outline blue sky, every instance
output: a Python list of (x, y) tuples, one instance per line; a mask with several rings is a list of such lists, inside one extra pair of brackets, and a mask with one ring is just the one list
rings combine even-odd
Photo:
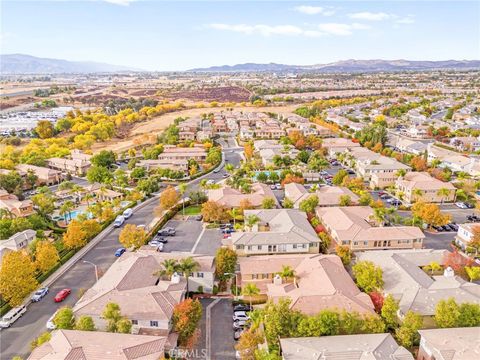
[(400, 59), (421, 60), (480, 59), (480, 1), (369, 1), (183, 1), (123, 0), (57, 0), (45, 1), (4, 0), (0, 2), (1, 26), (1, 54), (18, 53), (71, 60), (88, 60), (135, 67), (150, 70), (181, 70), (198, 67), (249, 62), (273, 62), (291, 64), (316, 64), (348, 59)]

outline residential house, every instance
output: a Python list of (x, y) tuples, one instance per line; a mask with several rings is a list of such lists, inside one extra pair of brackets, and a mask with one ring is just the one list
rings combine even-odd
[(423, 201), (431, 203), (436, 203), (451, 202), (455, 201), (456, 188), (450, 182), (444, 182), (432, 177), (426, 172), (410, 172), (405, 174), (405, 176), (398, 178), (395, 184), (397, 191), (403, 193), (403, 198), (406, 202), (411, 203), (418, 201)]
[(373, 209), (367, 206), (351, 206), (349, 207), (334, 207), (326, 208), (316, 207), (316, 214), (326, 229), (329, 234), (338, 245), (342, 245), (349, 246), (352, 251), (395, 248), (400, 249), (421, 249), (425, 236), (419, 228), (414, 226), (375, 226), (378, 220), (375, 217)]
[(266, 198), (273, 198), (278, 207), (278, 202), (273, 192), (268, 185), (260, 183), (255, 183), (251, 185), (251, 193), (242, 193), (241, 191), (224, 184), (221, 188), (207, 190), (207, 195), (209, 200), (214, 201), (229, 208), (237, 208), (241, 206), (242, 201), (247, 201), (254, 207), (259, 207), (262, 205), (262, 201)]
[(480, 285), (466, 281), (459, 276), (455, 276), (451, 268), (447, 268), (443, 275), (430, 275), (421, 268), (434, 262), (443, 266), (446, 256), (450, 253), (446, 250), (417, 249), (415, 250), (394, 250), (372, 251), (357, 253), (357, 261), (371, 261), (382, 269), (384, 283), (383, 290), (385, 294), (391, 294), (399, 303), (399, 316), (401, 320), (410, 309), (424, 318), (424, 326), (428, 327), (434, 325), (433, 317), (435, 313), (435, 308), (439, 301), (452, 298), (459, 304), (467, 302), (480, 304)]
[[(239, 264), (242, 288), (246, 283), (253, 283), (275, 303), (284, 298), (291, 300), (290, 307), (308, 315), (314, 315), (323, 310), (327, 309), (351, 312), (355, 311), (361, 314), (374, 314), (374, 307), (371, 299), (366, 293), (362, 293), (355, 284), (344, 267), (340, 258), (335, 255), (311, 254), (286, 254), (274, 256), (267, 255), (239, 258)], [(295, 277), (291, 279), (282, 279), (279, 274), (286, 265), (295, 271)]]
[(133, 335), (117, 333), (94, 331), (64, 330), (56, 330), (51, 333), (50, 340), (33, 349), (27, 360), (105, 360), (156, 360), (164, 358), (166, 351), (175, 347), (177, 344), (171, 344), (169, 338), (164, 336)]
[(49, 186), (52, 185), (57, 184), (63, 180), (63, 177), (60, 171), (48, 168), (33, 165), (25, 164), (20, 164), (16, 166), (16, 170), (21, 171), (28, 174), (28, 171), (32, 171), (37, 177), (37, 185), (40, 186), (45, 185)]
[(459, 227), (455, 239), (456, 244), (462, 248), (464, 251), (468, 247), (470, 242), (473, 240), (475, 233), (476, 230), (480, 231), (480, 223), (464, 223), (457, 226)]
[(36, 235), (36, 231), (29, 229), (16, 233), (9, 238), (5, 240), (0, 241), (0, 266), (3, 258), (8, 252), (17, 251), (24, 249), (34, 240)]
[(411, 353), (403, 347), (398, 345), (391, 334), (387, 333), (379, 334), (366, 334), (313, 337), (285, 338), (280, 339), (280, 344), (283, 360), (311, 360), (316, 359), (321, 360), (326, 359), (386, 360), (412, 360), (414, 359)]
[(471, 360), (480, 358), (480, 327), (467, 327), (463, 328), (422, 329), (417, 332), (420, 334), (420, 344), (417, 357), (417, 360)]
[(450, 140), (450, 145), (455, 147), (456, 148), (461, 151), (467, 151), (474, 152), (480, 150), (480, 141), (478, 137), (469, 136), (467, 137), (455, 137), (451, 139)]
[(322, 140), (322, 148), (326, 149), (330, 157), (335, 157), (337, 154), (342, 153), (346, 150), (350, 148), (360, 147), (362, 146), (358, 143), (352, 141), (352, 140), (344, 138), (326, 138)]
[(398, 178), (398, 176), (396, 172), (376, 172), (371, 175), (369, 186), (372, 189), (384, 189), (388, 187), (393, 186)]
[(305, 213), (299, 210), (291, 209), (266, 209), (264, 210), (244, 210), (244, 216), (247, 222), (249, 217), (256, 218), (258, 221), (250, 227), (245, 225), (244, 232), (235, 232), (231, 234), (231, 237), (223, 240), (222, 244), (235, 250), (239, 256), (248, 255), (294, 253), (319, 253), (320, 240), (308, 221)]
[(158, 157), (159, 160), (186, 160), (193, 159), (199, 162), (205, 162), (207, 155), (207, 153), (203, 145), (199, 144), (192, 147), (178, 147), (170, 145), (165, 145), (164, 150)]
[(90, 158), (93, 156), (83, 153), (78, 150), (72, 150), (71, 159), (54, 157), (47, 160), (47, 163), (50, 168), (54, 169), (71, 174), (80, 176), (84, 176), (88, 170), (91, 166)]
[(396, 141), (395, 144), (395, 148), (404, 153), (406, 153), (416, 155), (422, 155), (427, 151), (428, 147), (428, 145), (424, 142), (407, 139), (403, 137), (398, 136)]
[(169, 169), (184, 172), (186, 175), (188, 172), (188, 160), (184, 159), (147, 159), (145, 160), (141, 160), (137, 162), (136, 166), (143, 167), (148, 171), (154, 169)]
[(132, 252), (127, 252), (115, 262), (111, 266), (107, 271), (81, 298), (76, 304), (73, 309), (75, 316), (86, 315), (92, 317), (97, 329), (106, 330), (106, 320), (101, 316), (106, 305), (112, 302), (118, 304), (123, 315), (132, 321), (132, 333), (146, 335), (168, 335), (172, 329), (172, 318), (174, 307), (185, 298), (186, 288), (186, 281), (176, 274), (169, 280), (161, 280), (157, 273), (160, 269), (160, 265), (154, 256), (146, 256)]
[(19, 200), (17, 196), (9, 193), (3, 189), (0, 188), (0, 209), (3, 209), (13, 216), (16, 217), (25, 217), (31, 215), (35, 212), (33, 208), (33, 203), (30, 199), (24, 200)]
[(318, 206), (322, 207), (333, 206), (339, 206), (340, 202), (342, 196), (348, 196), (353, 204), (358, 204), (359, 199), (357, 195), (345, 187), (329, 186), (322, 186), (310, 193), (302, 184), (294, 183), (285, 184), (285, 197), (291, 200), (294, 204), (294, 208), (298, 209), (301, 202), (314, 195), (318, 197)]

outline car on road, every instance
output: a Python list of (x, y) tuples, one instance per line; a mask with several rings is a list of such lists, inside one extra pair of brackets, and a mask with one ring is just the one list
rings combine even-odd
[(229, 174), (225, 173), (221, 176), (223, 176), (225, 178), (229, 177)]
[(206, 184), (209, 185), (213, 185), (215, 183), (214, 180), (211, 179), (207, 181)]
[(119, 257), (123, 255), (123, 253), (127, 250), (123, 247), (119, 248), (115, 251), (115, 257)]
[(221, 170), (217, 168), (217, 169), (212, 170), (214, 171), (212, 172), (217, 173)]
[(475, 205), (470, 203), (465, 203), (465, 204), (468, 209), (472, 209), (475, 208)]
[(248, 320), (250, 319), (246, 312), (241, 312), (241, 311), (239, 312), (235, 312), (232, 318), (233, 318), (233, 321)]
[(271, 191), (272, 190), (276, 190), (276, 186), (277, 185), (273, 184), (271, 185), (270, 186)]
[(45, 287), (38, 289), (33, 295), (31, 299), (32, 302), (36, 302), (40, 301), (43, 297), (47, 295), (49, 291), (49, 289), (48, 287)]
[(396, 199), (392, 199), (392, 200), (388, 202), (393, 206), (399, 206), (403, 203), (402, 202)]
[(451, 224), (447, 224), (455, 231), (458, 231), (459, 228), (457, 224), (455, 223), (449, 223)]
[(476, 222), (480, 221), (480, 218), (475, 215), (468, 215), (467, 218), (467, 220), (472, 222)]
[(463, 209), (467, 209), (467, 205), (465, 203), (461, 202), (456, 202), (455, 205), (456, 206), (459, 208)]
[(9, 311), (1, 318), (0, 323), (0, 328), (7, 328), (9, 327), (26, 312), (26, 306), (22, 305), (14, 308)]
[(65, 289), (63, 289), (57, 293), (55, 297), (54, 296), (54, 301), (57, 302), (61, 302), (67, 298), (71, 293), (71, 289), (67, 288)]
[(125, 210), (122, 215), (125, 218), (123, 219), (127, 219), (130, 218), (133, 214), (133, 210), (130, 208), (129, 208)]
[(46, 328), (50, 330), (54, 330), (56, 329), (56, 325), (54, 324), (53, 320), (55, 317), (57, 313), (56, 311), (47, 321), (46, 326)]
[(173, 228), (171, 227), (167, 227), (162, 229), (157, 232), (157, 235), (162, 236), (175, 236), (176, 232), (177, 231)]
[(443, 230), (449, 232), (453, 230), (447, 225), (443, 225), (445, 226), (441, 226)]
[(117, 216), (114, 222), (113, 226), (116, 228), (120, 227), (124, 224), (125, 220), (124, 216), (120, 215), (118, 216)]

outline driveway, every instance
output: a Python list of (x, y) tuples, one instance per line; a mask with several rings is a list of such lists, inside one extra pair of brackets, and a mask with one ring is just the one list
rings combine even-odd
[(171, 227), (176, 229), (176, 235), (167, 237), (168, 242), (164, 247), (164, 252), (190, 252), (193, 248), (196, 241), (198, 237), (202, 231), (202, 222), (190, 219), (184, 221), (182, 220), (169, 220), (164, 227)]
[(193, 252), (196, 254), (210, 255), (214, 256), (217, 250), (217, 249), (221, 247), (221, 241), (223, 237), (219, 229), (205, 229), (201, 237), (198, 242), (197, 246), (195, 247)]
[(439, 250), (451, 250), (451, 244), (454, 239), (457, 233), (453, 231), (451, 232), (446, 232), (436, 233), (425, 231), (424, 233), (426, 237), (423, 242), (423, 247), (425, 248)]
[(210, 360), (235, 360), (235, 351), (234, 347), (236, 343), (233, 338), (233, 323), (232, 316), (233, 314), (231, 301), (228, 299), (222, 299), (211, 307), (211, 330), (210, 334), (211, 338)]

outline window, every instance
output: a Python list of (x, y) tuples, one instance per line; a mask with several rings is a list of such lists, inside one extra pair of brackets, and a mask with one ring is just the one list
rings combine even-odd
[(293, 244), (293, 249), (297, 249), (297, 244)]
[(368, 241), (364, 241), (363, 244), (364, 246), (368, 246)]
[(236, 249), (239, 250), (243, 250), (244, 249), (244, 245), (236, 245)]
[(358, 246), (358, 241), (354, 241), (353, 245), (356, 246)]
[(138, 320), (134, 320), (132, 319), (131, 321), (132, 325), (138, 325)]
[(252, 274), (252, 279), (254, 280), (258, 279), (258, 274)]
[(204, 278), (204, 273), (202, 272), (197, 272), (196, 277), (200, 278)]
[(344, 240), (343, 242), (342, 240), (342, 245), (349, 245), (350, 241), (346, 240)]
[(262, 250), (262, 245), (259, 245), (257, 246), (258, 250)]
[(252, 250), (252, 246), (248, 246), (247, 248), (250, 252)]
[(150, 326), (153, 327), (158, 327), (158, 321), (150, 321)]
[(268, 279), (268, 274), (262, 274), (262, 279)]

